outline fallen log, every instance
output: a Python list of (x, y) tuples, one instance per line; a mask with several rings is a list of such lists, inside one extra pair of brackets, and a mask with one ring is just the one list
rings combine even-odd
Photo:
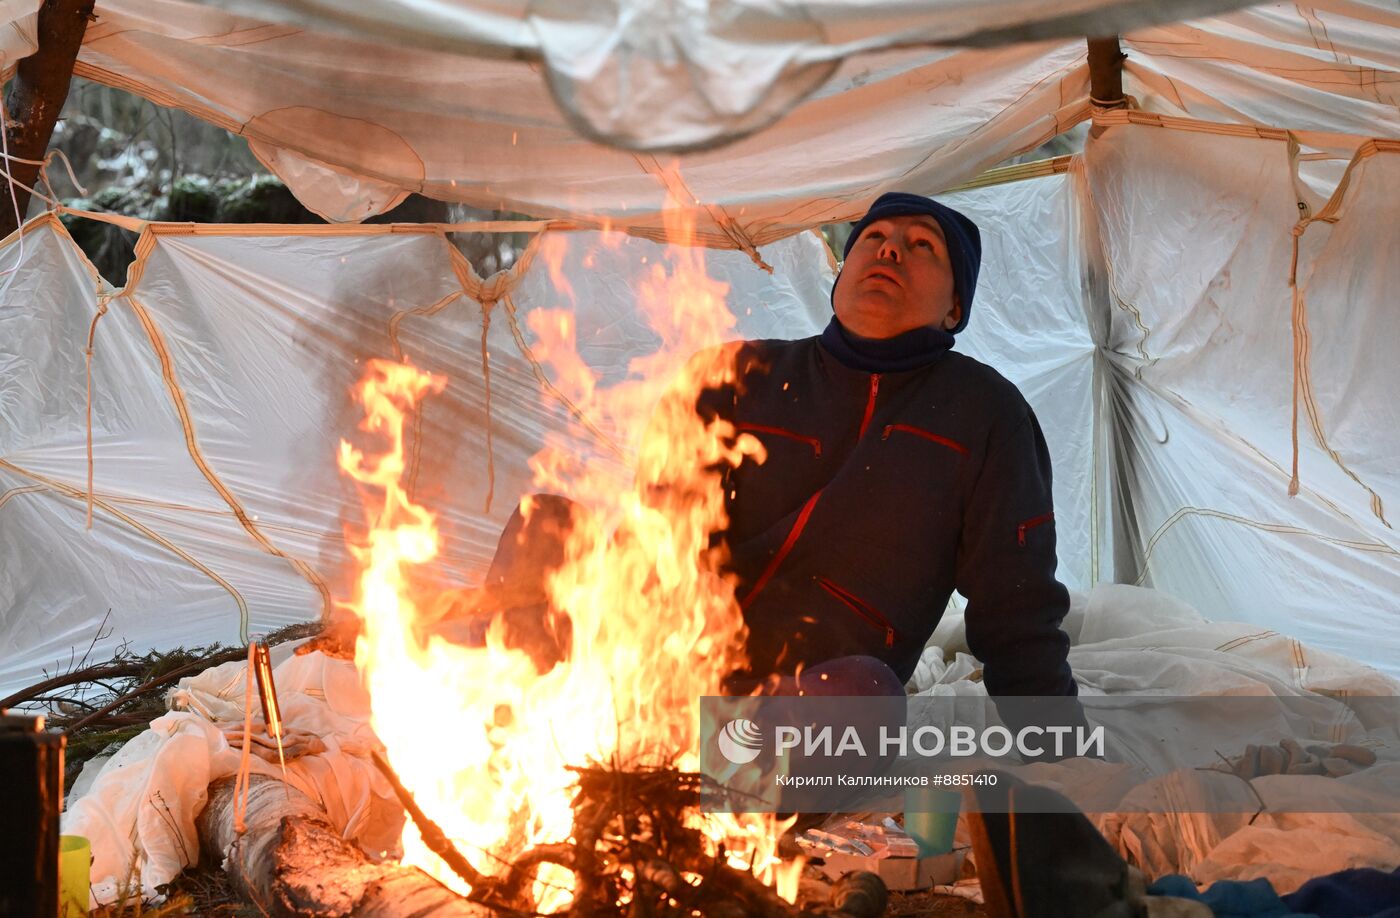
[(235, 888), (265, 914), (280, 918), (363, 916), (370, 918), (398, 918), (424, 916), (439, 918), (487, 918), (501, 913), (462, 898), (420, 870), (391, 863), (373, 864), (356, 845), (342, 838), (327, 819), (324, 812), (311, 798), (271, 777), (252, 775), (244, 819), (248, 830), (241, 836), (235, 830), (234, 778), (216, 780), (209, 788), (209, 801), (196, 822), (204, 854), (220, 862)]

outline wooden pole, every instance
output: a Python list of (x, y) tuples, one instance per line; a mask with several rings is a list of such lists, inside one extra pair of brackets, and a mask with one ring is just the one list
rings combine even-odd
[(1087, 39), (1088, 57), (1091, 85), (1090, 92), (1091, 100), (1096, 106), (1111, 108), (1122, 107), (1127, 104), (1122, 87), (1122, 64), (1127, 55), (1121, 51), (1118, 35), (1102, 37), (1091, 37)]
[[(92, 17), (95, 0), (45, 0), (37, 15), (38, 51), (18, 63), (6, 101), (9, 122), (6, 127), (9, 156), (36, 161), (42, 160), (47, 152), (53, 129), (68, 94), (74, 65), (88, 23)], [(29, 191), (16, 185), (8, 185), (15, 197), (12, 202), (8, 193), (0, 194), (0, 239), (17, 229), (16, 210), (22, 222), (30, 200)], [(33, 187), (37, 179), (40, 166), (11, 159), (3, 166), (17, 182)]]
[[(1108, 475), (1109, 514), (1106, 522), (1112, 533), (1113, 583), (1134, 583), (1144, 566), (1143, 543), (1138, 536), (1137, 509), (1132, 498), (1139, 457), (1122, 425), (1108, 425), (1101, 441), (1106, 459), (1102, 460)], [(1122, 52), (1118, 36), (1087, 38), (1091, 101), (1098, 108), (1123, 108), (1128, 104), (1122, 90), (1122, 68), (1126, 55)], [(1100, 354), (1096, 354), (1095, 385), (1097, 404), (1106, 417), (1111, 418), (1124, 397), (1122, 381)], [(1090, 287), (1089, 302), (1094, 306), (1090, 322), (1100, 331), (1108, 328), (1110, 295), (1103, 265), (1092, 264), (1088, 276)], [(1096, 137), (1107, 128), (1100, 126), (1091, 127), (1090, 136)]]

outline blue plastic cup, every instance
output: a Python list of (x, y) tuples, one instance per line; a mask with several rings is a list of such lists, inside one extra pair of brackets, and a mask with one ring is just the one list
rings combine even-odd
[(917, 844), (921, 858), (952, 852), (954, 838), (961, 805), (961, 792), (954, 790), (939, 789), (928, 787), (910, 787), (905, 792), (904, 828)]

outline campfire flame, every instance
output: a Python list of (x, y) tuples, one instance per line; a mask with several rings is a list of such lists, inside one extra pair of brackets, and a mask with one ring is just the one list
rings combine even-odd
[[(710, 535), (727, 524), (718, 469), (762, 452), (758, 442), (721, 422), (704, 423), (693, 410), (698, 391), (733, 376), (732, 349), (714, 348), (735, 326), (724, 299), (728, 286), (707, 276), (692, 224), (678, 208), (667, 208), (667, 257), (652, 261), (637, 293), (638, 305), (661, 343), (655, 351), (633, 361), (623, 382), (603, 387), (578, 352), (573, 311), (534, 310), (528, 317), (536, 355), (560, 391), (600, 430), (628, 431), (650, 416), (650, 430), (637, 447), (637, 486), (619, 488), (616, 464), (604, 451), (579, 455), (577, 429), (568, 443), (549, 444), (531, 461), (537, 488), (566, 495), (588, 511), (575, 517), (562, 564), (547, 582), (551, 608), (568, 617), (571, 634), (568, 658), (542, 673), (527, 653), (508, 646), (502, 621), (493, 621), (483, 647), (464, 647), (421, 628), (429, 598), (414, 583), (414, 570), (432, 563), (439, 549), (435, 515), (409, 498), (404, 488), (404, 423), (420, 399), (442, 390), (447, 380), (405, 364), (372, 360), (355, 393), (367, 414), (360, 428), (383, 439), (385, 450), (370, 457), (342, 441), (339, 466), (361, 487), (368, 511), (367, 532), (353, 550), (360, 573), (352, 606), (363, 622), (355, 657), (372, 699), (373, 725), (397, 774), (422, 807), (483, 873), (501, 873), (514, 857), (536, 845), (565, 841), (572, 831), (575, 766), (594, 764), (698, 770), (699, 697), (721, 693), (721, 679), (742, 661), (744, 629), (732, 582), (719, 574)], [(781, 824), (766, 816), (704, 816), (697, 811), (675, 814), (703, 831), (734, 865), (754, 872), (792, 902), (800, 864), (782, 864), (775, 855)], [(569, 906), (575, 878), (561, 866), (543, 865), (533, 891), (537, 910), (549, 912)], [(410, 823), (404, 833), (404, 862), (421, 867), (464, 895), (470, 888), (428, 850)], [(561, 269), (569, 240), (561, 234), (542, 240), (542, 256), (562, 295), (574, 295)]]

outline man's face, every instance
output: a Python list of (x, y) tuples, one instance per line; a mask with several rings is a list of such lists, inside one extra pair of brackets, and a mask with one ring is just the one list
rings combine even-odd
[(934, 218), (920, 214), (879, 219), (867, 226), (848, 253), (832, 300), (837, 317), (849, 331), (866, 338), (888, 338), (916, 328), (928, 326), (950, 329), (957, 324), (962, 309), (955, 296), (951, 264), (942, 229)]

